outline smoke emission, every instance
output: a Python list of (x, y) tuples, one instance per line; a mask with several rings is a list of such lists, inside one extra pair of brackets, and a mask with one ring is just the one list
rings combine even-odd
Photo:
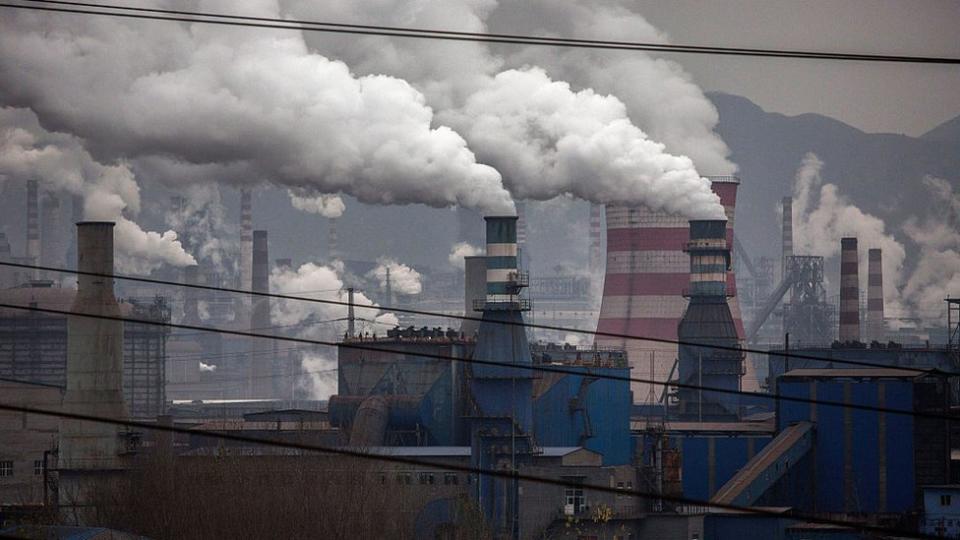
[(465, 264), (464, 257), (473, 256), (478, 256), (483, 254), (484, 250), (466, 242), (457, 242), (452, 247), (448, 259), (449, 263), (455, 268), (462, 270), (465, 268)]
[(288, 194), (290, 198), (292, 206), (298, 210), (319, 215), (328, 218), (338, 218), (342, 216), (345, 209), (345, 204), (339, 196), (331, 195), (320, 195), (312, 196), (304, 194), (299, 194), (293, 190), (288, 190)]
[(237, 272), (236, 264), (239, 252), (239, 227), (227, 219), (225, 207), (223, 203), (219, 186), (212, 184), (187, 185), (182, 192), (184, 205), (182, 209), (170, 208), (164, 215), (164, 223), (177, 233), (185, 249), (193, 255), (200, 263), (209, 265), (220, 274), (233, 274)]
[(116, 269), (123, 273), (146, 274), (164, 264), (180, 267), (196, 264), (194, 258), (185, 252), (174, 231), (160, 233), (144, 230), (132, 220), (140, 211), (141, 205), (139, 188), (131, 171), (125, 164), (105, 165), (94, 160), (76, 137), (63, 133), (49, 132), (40, 126), (37, 116), (27, 109), (0, 108), (0, 177), (25, 183), (28, 179), (38, 179), (45, 189), (83, 195), (84, 219), (115, 221)]
[(387, 283), (387, 268), (390, 272), (390, 283), (392, 290), (395, 294), (410, 295), (418, 294), (422, 291), (421, 274), (415, 270), (406, 265), (399, 263), (392, 259), (386, 258), (381, 258), (378, 262), (378, 266), (368, 273), (368, 277), (377, 280), (381, 290), (386, 289)]
[(928, 176), (922, 180), (930, 201), (928, 213), (921, 219), (913, 217), (904, 224), (904, 231), (920, 250), (917, 264), (904, 286), (904, 296), (909, 299), (919, 317), (929, 320), (942, 319), (944, 309), (943, 300), (960, 290), (960, 193), (956, 193), (950, 183), (944, 179)]

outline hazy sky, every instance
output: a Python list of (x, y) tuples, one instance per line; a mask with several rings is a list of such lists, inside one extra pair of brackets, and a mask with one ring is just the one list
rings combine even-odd
[[(927, 56), (960, 56), (960, 2), (949, 0), (806, 0), (802, 1), (728, 0), (709, 2), (690, 0), (650, 1), (637, 2), (634, 7), (654, 25), (669, 34), (672, 43)], [(746, 96), (768, 110), (791, 114), (813, 112), (828, 115), (867, 131), (880, 131), (918, 135), (960, 113), (960, 66), (866, 63), (810, 60), (737, 58), (716, 56), (670, 55), (692, 73), (704, 90), (717, 90)]]

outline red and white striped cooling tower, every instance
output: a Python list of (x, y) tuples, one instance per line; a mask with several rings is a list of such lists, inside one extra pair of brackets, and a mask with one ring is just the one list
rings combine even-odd
[[(602, 304), (598, 324), (598, 332), (604, 332), (676, 340), (679, 322), (683, 315), (688, 302), (684, 294), (689, 285), (690, 261), (684, 248), (689, 239), (689, 221), (684, 217), (639, 207), (611, 206), (606, 207), (607, 255)], [(679, 351), (677, 345), (633, 339), (596, 336), (597, 346), (625, 347), (632, 369), (631, 377), (668, 381)], [(727, 215), (726, 244), (732, 246), (736, 198), (739, 179), (733, 176), (712, 176), (712, 189), (720, 198)], [(743, 340), (744, 332), (741, 312), (736, 296), (735, 276), (732, 271), (727, 274), (727, 291), (731, 296), (729, 303), (739, 338)], [(651, 395), (651, 386), (641, 383), (632, 383), (632, 389), (635, 402), (642, 402)], [(658, 400), (665, 387), (657, 385), (652, 389)]]

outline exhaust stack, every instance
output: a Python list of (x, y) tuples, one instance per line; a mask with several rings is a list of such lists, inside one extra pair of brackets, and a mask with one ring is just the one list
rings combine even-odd
[[(273, 378), (274, 348), (273, 340), (265, 338), (252, 338), (251, 357), (248, 369), (250, 398), (271, 398), (274, 394)], [(252, 233), (252, 291), (257, 292), (269, 292), (269, 280), (270, 268), (267, 231), (257, 230)], [(271, 325), (270, 302), (269, 297), (257, 296), (252, 298), (252, 308), (250, 322), (250, 331), (258, 333), (269, 333)]]
[(868, 250), (868, 260), (867, 337), (867, 341), (875, 341), (884, 342), (886, 338), (884, 315), (883, 279), (882, 266), (882, 249), (875, 248)]
[(252, 192), (248, 189), (241, 189), (241, 214), (240, 275), (241, 281), (240, 288), (244, 290), (252, 290), (252, 266), (253, 242), (252, 233), (253, 229), (252, 216)]
[(846, 237), (841, 239), (841, 262), (840, 295), (839, 330), (838, 338), (840, 342), (856, 342), (861, 340), (859, 310), (859, 270), (857, 237)]
[[(465, 263), (465, 286), (464, 295), (465, 301), (464, 312), (465, 316), (476, 316), (476, 306), (482, 306), (486, 293), (486, 256), (468, 256), (463, 258)], [(461, 332), (467, 337), (473, 337), (479, 329), (480, 321), (474, 320), (462, 320), (461, 325)]]
[[(27, 181), (27, 219), (26, 242), (26, 257), (32, 260), (30, 264), (36, 265), (40, 263), (41, 250), (40, 243), (39, 212), (38, 189), (38, 181), (34, 179)], [(30, 271), (33, 279), (39, 279), (39, 271), (34, 269)]]
[(792, 197), (782, 197), (782, 240), (781, 277), (786, 276), (787, 261), (789, 257), (793, 256), (793, 230), (792, 207)]

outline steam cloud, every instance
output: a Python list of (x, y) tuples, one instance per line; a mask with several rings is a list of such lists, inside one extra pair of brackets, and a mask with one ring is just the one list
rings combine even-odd
[(194, 255), (199, 261), (210, 264), (219, 273), (235, 273), (236, 254), (239, 250), (237, 226), (226, 219), (226, 209), (222, 202), (220, 188), (215, 185), (198, 185), (187, 186), (183, 192), (185, 205), (181, 210), (172, 208), (165, 214), (164, 219), (167, 226), (178, 232), (185, 249)]
[(392, 291), (397, 294), (410, 295), (419, 294), (422, 290), (421, 277), (420, 273), (406, 265), (397, 262), (391, 259), (383, 258), (378, 261), (378, 266), (368, 273), (368, 277), (378, 280), (381, 289), (385, 289), (387, 284), (387, 268), (390, 272), (390, 280)]
[(465, 264), (464, 257), (482, 255), (484, 250), (465, 242), (458, 242), (452, 246), (450, 254), (448, 256), (448, 261), (452, 266), (461, 270), (465, 268)]
[(116, 223), (115, 232), (116, 261), (119, 272), (143, 274), (148, 273), (165, 263), (180, 267), (196, 264), (194, 258), (185, 252), (173, 231), (161, 233), (142, 230), (131, 218), (138, 214), (141, 206), (139, 188), (130, 169), (124, 164), (104, 165), (93, 159), (76, 137), (62, 133), (50, 132), (41, 127), (35, 114), (26, 109), (0, 108), (0, 177), (25, 182), (30, 179), (38, 179), (46, 190), (61, 191), (84, 196), (84, 219), (112, 221)]
[(306, 212), (320, 215), (327, 218), (338, 218), (342, 216), (345, 209), (345, 205), (339, 196), (331, 195), (319, 195), (315, 196), (301, 195), (292, 190), (288, 190), (288, 194), (290, 198), (292, 206), (297, 209)]
[(922, 181), (932, 201), (930, 210), (923, 220), (912, 218), (905, 223), (904, 230), (910, 239), (918, 245), (920, 250), (918, 263), (904, 286), (904, 294), (915, 308), (918, 316), (927, 319), (937, 319), (943, 316), (943, 299), (956, 294), (960, 287), (960, 196), (946, 180), (928, 176)]

